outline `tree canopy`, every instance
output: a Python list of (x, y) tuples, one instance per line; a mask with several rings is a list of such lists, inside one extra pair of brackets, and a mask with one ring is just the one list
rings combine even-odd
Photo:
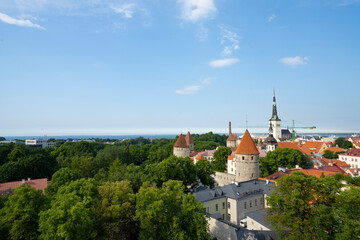
[(227, 158), (231, 153), (232, 152), (230, 148), (228, 147), (219, 147), (214, 153), (212, 162), (211, 163), (212, 168), (214, 171), (225, 172), (226, 170)]
[(298, 150), (294, 149), (286, 148), (279, 148), (275, 150), (268, 152), (264, 158), (260, 158), (260, 177), (266, 177), (278, 171), (278, 168), (281, 167), (293, 168), (297, 165), (303, 168), (312, 168), (312, 161)]

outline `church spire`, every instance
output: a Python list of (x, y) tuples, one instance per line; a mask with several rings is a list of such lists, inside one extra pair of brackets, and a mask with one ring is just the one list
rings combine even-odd
[(280, 120), (277, 114), (276, 100), (275, 95), (275, 88), (273, 91), (273, 103), (272, 116), (270, 120)]

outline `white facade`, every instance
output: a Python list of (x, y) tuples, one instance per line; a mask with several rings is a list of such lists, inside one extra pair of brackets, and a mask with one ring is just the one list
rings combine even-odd
[(234, 162), (235, 158), (232, 160), (228, 159), (227, 162), (227, 173), (231, 174), (236, 175), (236, 163), (235, 160)]
[(346, 162), (349, 166), (350, 164), (350, 168), (360, 168), (360, 156), (353, 156), (349, 155), (339, 154), (338, 157), (339, 155), (339, 160)]
[(270, 120), (269, 123), (271, 126), (273, 130), (273, 134), (274, 138), (278, 140), (282, 137), (281, 128), (281, 120)]

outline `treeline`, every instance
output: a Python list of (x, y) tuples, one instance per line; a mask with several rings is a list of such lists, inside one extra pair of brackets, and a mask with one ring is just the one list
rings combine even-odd
[[(108, 145), (98, 142), (71, 142), (59, 143), (57, 148), (41, 149), (33, 149), (23, 145), (8, 144), (0, 145), (0, 182), (16, 181), (26, 178), (47, 178), (52, 180), (45, 190), (45, 195), (25, 184), (13, 190), (13, 194), (0, 198), (0, 235), (2, 239), (208, 239), (206, 218), (201, 203), (195, 201), (194, 196), (189, 193), (191, 189), (201, 185), (214, 187), (213, 168), (207, 160), (199, 160), (195, 165), (190, 158), (179, 158), (171, 155), (175, 139), (150, 139), (138, 138), (117, 142), (113, 145)], [(221, 146), (220, 137), (210, 133), (204, 136), (194, 136), (195, 144), (209, 141)]]

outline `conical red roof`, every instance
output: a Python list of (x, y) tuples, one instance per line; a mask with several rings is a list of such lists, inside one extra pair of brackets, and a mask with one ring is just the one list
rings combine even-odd
[(188, 144), (193, 144), (194, 142), (194, 141), (189, 131), (188, 132), (185, 138), (185, 139), (187, 143)]
[(227, 141), (236, 141), (237, 139), (237, 134), (234, 134), (230, 133), (228, 139), (227, 137)]
[(189, 147), (186, 141), (184, 136), (182, 135), (184, 134), (180, 134), (180, 135), (175, 144), (174, 147), (179, 148), (189, 148)]
[(258, 150), (255, 145), (252, 138), (251, 139), (250, 133), (246, 130), (243, 136), (239, 145), (236, 150), (235, 154), (250, 155), (257, 155), (259, 154)]

